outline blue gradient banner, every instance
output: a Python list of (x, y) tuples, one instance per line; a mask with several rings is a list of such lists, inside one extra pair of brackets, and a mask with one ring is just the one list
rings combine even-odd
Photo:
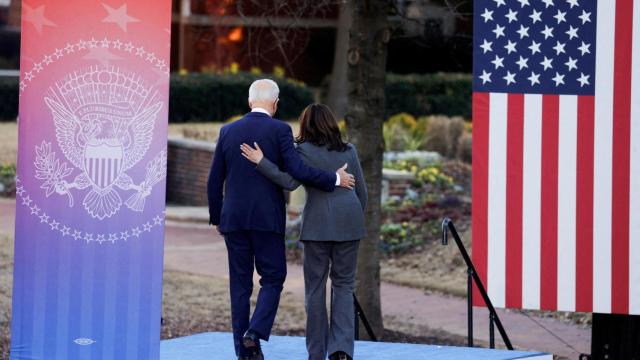
[(164, 223), (171, 0), (106, 1), (66, 0), (23, 1), (18, 164), (11, 359), (158, 359), (159, 351)]

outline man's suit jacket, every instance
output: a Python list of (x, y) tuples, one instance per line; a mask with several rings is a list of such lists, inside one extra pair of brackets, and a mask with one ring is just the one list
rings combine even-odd
[(255, 165), (243, 157), (240, 148), (241, 143), (252, 144), (257, 141), (265, 156), (272, 160), (278, 167), (303, 183), (328, 192), (335, 190), (336, 174), (309, 167), (300, 158), (295, 149), (291, 128), (285, 123), (260, 112), (250, 112), (241, 119), (221, 127), (208, 182), (208, 195), (210, 223), (219, 226), (219, 230), (224, 233), (242, 230), (267, 231), (285, 234), (285, 201), (282, 188), (260, 174), (256, 169)]

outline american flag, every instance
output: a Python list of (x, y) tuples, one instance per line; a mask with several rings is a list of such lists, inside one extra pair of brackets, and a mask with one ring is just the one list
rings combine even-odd
[(501, 307), (628, 314), (640, 314), (640, 0), (476, 0), (474, 4), (473, 161), (473, 259), (495, 305)]

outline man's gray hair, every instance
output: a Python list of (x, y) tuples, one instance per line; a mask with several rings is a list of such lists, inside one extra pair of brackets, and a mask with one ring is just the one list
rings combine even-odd
[(268, 79), (259, 79), (252, 83), (249, 89), (249, 102), (260, 101), (274, 101), (278, 99), (279, 93), (279, 89), (277, 84), (275, 81)]

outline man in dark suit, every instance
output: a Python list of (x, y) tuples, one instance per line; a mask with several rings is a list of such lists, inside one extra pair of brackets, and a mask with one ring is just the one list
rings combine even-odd
[[(259, 143), (266, 157), (273, 160), (282, 169), (301, 182), (330, 193), (338, 186), (353, 188), (355, 178), (345, 171), (346, 165), (332, 173), (309, 167), (300, 159), (294, 148), (292, 132), (289, 125), (272, 117), (277, 109), (279, 90), (276, 83), (263, 78), (254, 82), (249, 89), (249, 105), (252, 111), (239, 120), (221, 127), (208, 183), (208, 194), (210, 221), (224, 237), (228, 252), (232, 321), (234, 344), (238, 359), (263, 359), (259, 340), (268, 341), (277, 310), (286, 274), (285, 243), (285, 200), (282, 188), (260, 174), (252, 163), (243, 158), (239, 145), (245, 143)], [(260, 288), (254, 313), (250, 319), (250, 297), (252, 293), (254, 264), (260, 278)]]

